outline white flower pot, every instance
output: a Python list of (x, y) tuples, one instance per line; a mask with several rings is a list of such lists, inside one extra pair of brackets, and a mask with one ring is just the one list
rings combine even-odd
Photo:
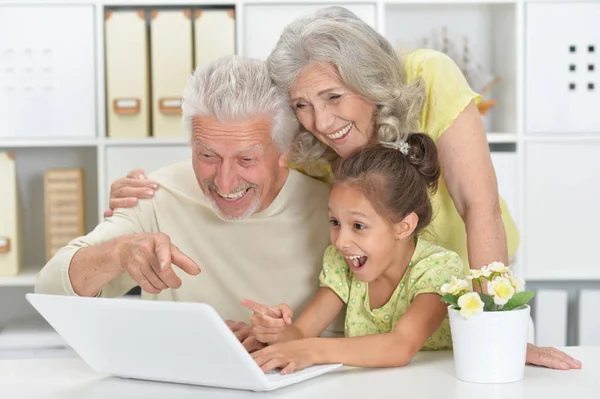
[(525, 365), (530, 308), (528, 304), (510, 311), (488, 312), (483, 312), (468, 319), (461, 316), (459, 311), (449, 305), (448, 311), (452, 337), (456, 377), (463, 381), (477, 383), (506, 383), (518, 381), (523, 378)]

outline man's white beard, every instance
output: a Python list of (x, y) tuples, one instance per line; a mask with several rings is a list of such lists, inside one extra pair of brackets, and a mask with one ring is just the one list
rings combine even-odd
[(260, 209), (260, 202), (259, 198), (255, 198), (254, 202), (250, 205), (242, 215), (236, 216), (228, 216), (224, 215), (214, 199), (212, 195), (207, 195), (206, 197), (214, 212), (219, 218), (225, 221), (231, 221), (242, 220), (247, 218), (256, 212)]

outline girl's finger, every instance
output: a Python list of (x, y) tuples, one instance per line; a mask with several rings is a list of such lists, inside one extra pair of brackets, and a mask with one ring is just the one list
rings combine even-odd
[(266, 362), (261, 366), (262, 371), (266, 373), (274, 369), (283, 367), (284, 366), (288, 363), (287, 359), (286, 359), (282, 357), (275, 357), (277, 358), (272, 358)]
[(296, 371), (296, 367), (295, 362), (291, 361), (282, 369), (281, 374), (288, 374), (293, 372)]

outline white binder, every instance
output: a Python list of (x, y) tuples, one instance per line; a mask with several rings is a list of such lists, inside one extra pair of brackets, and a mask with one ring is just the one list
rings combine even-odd
[(234, 9), (197, 9), (194, 13), (195, 64), (196, 67), (205, 65), (210, 62), (223, 57), (235, 54), (235, 14)]
[(0, 152), (0, 189), (0, 276), (13, 276), (17, 275), (20, 269), (21, 256), (20, 223), (19, 217), (20, 213), (18, 198), (17, 181), (15, 162), (13, 153), (5, 152)]
[(149, 98), (148, 46), (145, 13), (142, 9), (137, 11), (105, 11), (106, 85), (107, 102), (106, 107), (108, 117), (107, 132), (109, 137), (144, 137), (149, 135), (149, 119), (150, 113)]
[(151, 15), (151, 45), (152, 87), (153, 137), (183, 137), (187, 135), (181, 120), (181, 98), (187, 81), (193, 71), (192, 48), (192, 33), (191, 10), (152, 10)]

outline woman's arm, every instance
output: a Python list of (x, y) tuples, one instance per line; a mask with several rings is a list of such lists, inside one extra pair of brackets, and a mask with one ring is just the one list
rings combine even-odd
[[(496, 178), (482, 121), (476, 106), (472, 101), (438, 140), (438, 148), (441, 166), (449, 193), (466, 226), (469, 263), (472, 269), (478, 269), (494, 261), (500, 261), (508, 265), (508, 252), (505, 231), (501, 216)], [(528, 343), (527, 352), (527, 363), (558, 369), (581, 368), (581, 362), (554, 348), (541, 348)]]
[(314, 364), (342, 363), (345, 365), (363, 367), (394, 367), (407, 365), (430, 336), (438, 329), (447, 313), (447, 305), (440, 301), (440, 296), (436, 294), (419, 294), (407, 311), (399, 320), (391, 333), (344, 338), (310, 338), (277, 344), (255, 352), (252, 356), (265, 372), (277, 368), (282, 368), (283, 373), (299, 370)]
[(501, 215), (497, 179), (492, 162), (485, 131), (481, 117), (475, 104), (471, 102), (448, 129), (442, 134), (438, 141), (438, 149), (441, 168), (449, 193), (459, 214), (465, 223), (466, 229), (469, 264), (472, 269), (478, 269), (494, 261), (498, 261), (508, 264), (508, 253), (506, 235)]

